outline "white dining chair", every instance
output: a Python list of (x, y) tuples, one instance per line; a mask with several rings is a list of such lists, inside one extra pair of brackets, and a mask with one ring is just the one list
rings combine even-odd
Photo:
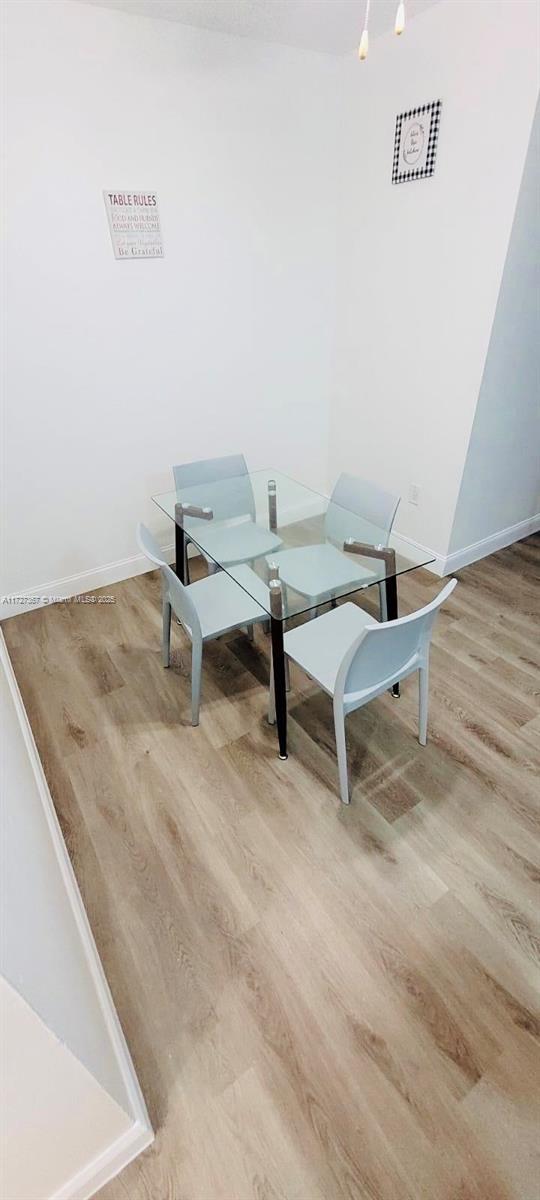
[[(253, 562), (257, 557), (271, 553), (283, 544), (276, 533), (256, 523), (256, 506), (250, 477), (244, 455), (238, 454), (172, 466), (176, 491), (184, 494), (186, 501), (210, 507), (213, 513), (211, 525), (205, 522), (204, 533), (205, 548), (202, 552), (208, 564), (209, 574), (216, 571), (218, 562), (225, 566)], [(197, 518), (189, 520), (196, 538)]]
[(141, 522), (137, 529), (137, 541), (141, 552), (161, 571), (162, 591), (162, 659), (164, 667), (169, 667), (170, 661), (171, 610), (175, 614), (192, 643), (191, 695), (192, 709), (192, 723), (195, 727), (199, 722), (203, 644), (239, 627), (249, 629), (255, 624), (268, 619), (268, 613), (237, 583), (224, 571), (205, 577), (188, 585), (183, 585), (163, 557), (161, 549), (150, 532)]
[[(351, 560), (343, 551), (344, 542), (352, 536), (358, 536), (358, 517), (362, 520), (362, 541), (387, 545), (400, 498), (371, 482), (343, 472), (335, 485), (325, 516), (325, 543), (288, 549), (272, 554), (272, 561), (279, 569), (279, 577), (283, 584), (311, 600), (317, 606), (350, 588), (360, 587), (375, 580), (377, 573), (365, 566)], [(387, 620), (386, 588), (383, 581), (378, 583), (381, 620)], [(325, 581), (321, 592), (321, 580)]]
[[(414, 672), (419, 672), (419, 742), (425, 746), (427, 738), (429, 649), (434, 622), (441, 606), (454, 590), (457, 580), (451, 579), (432, 602), (413, 614), (388, 622), (379, 622), (354, 604), (348, 602), (286, 633), (284, 639), (285, 654), (292, 659), (332, 697), (341, 799), (348, 805), (349, 797), (345, 731), (345, 716), (368, 702)], [(270, 724), (275, 722), (273, 693), (271, 684), (269, 718)]]

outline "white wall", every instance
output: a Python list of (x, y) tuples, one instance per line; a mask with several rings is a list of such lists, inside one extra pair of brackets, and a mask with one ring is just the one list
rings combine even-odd
[(516, 535), (515, 527), (536, 517), (536, 527), (540, 526), (540, 327), (539, 215), (540, 181), (540, 111), (537, 107), (498, 300), (450, 541), (450, 553), (456, 555), (471, 546), (484, 542), (486, 551), (491, 547), (491, 538), (506, 530), (510, 532), (509, 541)]
[[(150, 503), (150, 494), (170, 487), (170, 463), (242, 450), (252, 467), (272, 466), (326, 491), (344, 468), (372, 478), (403, 495), (397, 528), (446, 560), (538, 90), (537, 7), (533, 0), (441, 1), (409, 23), (404, 38), (376, 38), (366, 63), (273, 46), (62, 0), (8, 0), (7, 66), (9, 229), (3, 568), (0, 592), (72, 593), (128, 576), (140, 568), (132, 531), (141, 517), (172, 543), (172, 531)], [(131, 263), (114, 261), (101, 193), (103, 187), (150, 188), (159, 195), (166, 258)], [(444, 100), (436, 172), (431, 179), (393, 187), (390, 181), (395, 113), (437, 97)], [(418, 508), (406, 502), (410, 483), (421, 489)], [(0, 604), (0, 617), (21, 610)]]
[[(7, 70), (9, 216), (5, 559), (2, 592), (19, 592), (135, 555), (134, 523), (144, 517), (166, 532), (148, 497), (171, 486), (170, 463), (242, 450), (253, 468), (273, 465), (320, 487), (326, 482), (326, 447), (336, 319), (337, 59), (127, 15), (64, 0), (8, 1)], [(163, 260), (124, 262), (114, 260), (101, 192), (111, 187), (157, 191), (166, 253)]]
[[(443, 560), (448, 548), (460, 482), (474, 416), (538, 90), (537, 5), (526, 0), (493, 0), (488, 4), (443, 0), (410, 23), (401, 40), (390, 34), (374, 42), (365, 64), (350, 63), (345, 84), (346, 156), (342, 225), (342, 307), (339, 384), (331, 415), (330, 478), (343, 469), (365, 473), (403, 496), (396, 523), (399, 531), (436, 551)], [(443, 101), (436, 171), (432, 178), (406, 184), (391, 185), (392, 148), (396, 113), (438, 98)], [(406, 502), (411, 482), (421, 488), (418, 508)]]
[(14, 1200), (80, 1200), (91, 1195), (152, 1141), (152, 1132), (140, 1090), (96, 950), (4, 642), (0, 632), (0, 769), (2, 867), (0, 909), (6, 916), (1, 928), (0, 1023), (3, 1041), (0, 1194)]
[(61, 1041), (56, 1038), (21, 996), (0, 977), (0, 1009), (2, 1016), (2, 1106), (0, 1172), (2, 1195), (7, 1200), (59, 1200), (67, 1194), (80, 1200), (83, 1194), (77, 1185), (68, 1186), (79, 1174), (81, 1165), (94, 1161), (107, 1151), (111, 1141), (120, 1139), (130, 1131), (130, 1119)]
[(57, 850), (50, 834), (49, 816), (36, 782), (35, 769), (21, 730), (19, 713), (11, 695), (7, 655), (3, 643), (0, 648), (0, 696), (2, 767), (2, 836), (3, 858), (1, 877), (2, 911), (10, 914), (3, 928), (0, 949), (0, 972), (19, 991), (45, 1023), (94, 1074), (120, 1105), (130, 1106), (125, 1083), (102, 1011), (100, 996), (94, 987), (86, 951), (74, 912), (66, 895), (66, 881), (58, 866)]

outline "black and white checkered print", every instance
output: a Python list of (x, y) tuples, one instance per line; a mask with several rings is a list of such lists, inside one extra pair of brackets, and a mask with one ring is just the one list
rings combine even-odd
[[(392, 183), (396, 184), (430, 176), (434, 173), (442, 102), (439, 100), (397, 115), (396, 122), (392, 178)], [(425, 165), (420, 169), (400, 170), (400, 163), (401, 132), (403, 121), (427, 113), (431, 111), (431, 123)]]

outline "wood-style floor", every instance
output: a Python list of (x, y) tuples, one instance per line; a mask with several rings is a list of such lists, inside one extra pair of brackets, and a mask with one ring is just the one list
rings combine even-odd
[[(538, 540), (529, 539), (459, 572), (460, 585), (439, 618), (432, 657), (429, 745), (423, 750), (416, 740), (416, 681), (406, 681), (400, 701), (385, 695), (347, 719), (353, 799), (349, 809), (339, 803), (330, 700), (294, 671), (290, 701), (290, 759), (278, 761), (275, 732), (266, 725), (268, 640), (260, 629), (253, 647), (242, 635), (229, 636), (206, 649), (201, 727), (189, 726), (188, 646), (177, 626), (172, 670), (160, 667), (159, 584), (153, 573), (110, 588), (115, 605), (61, 604), (6, 621), (4, 632), (107, 976), (157, 1133), (155, 1145), (99, 1194), (104, 1200), (539, 1200), (539, 1020), (535, 1013), (540, 952), (539, 881), (539, 735)], [(418, 571), (400, 582), (401, 612), (414, 609), (437, 593), (441, 581)]]

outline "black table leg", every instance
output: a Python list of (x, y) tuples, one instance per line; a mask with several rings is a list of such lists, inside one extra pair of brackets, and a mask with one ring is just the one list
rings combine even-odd
[[(398, 618), (398, 604), (397, 577), (394, 574), (386, 579), (385, 584), (386, 592), (387, 620), (391, 621)], [(400, 694), (400, 687), (399, 683), (395, 683), (392, 688), (392, 694), (395, 698), (399, 698)]]
[(283, 635), (283, 621), (271, 616), (271, 631), (273, 666), (275, 707), (279, 746), (279, 756), (281, 760), (287, 759), (287, 711), (285, 661)]
[(175, 522), (175, 570), (176, 574), (182, 583), (185, 584), (189, 581), (186, 577), (186, 537), (183, 527), (177, 522)]

